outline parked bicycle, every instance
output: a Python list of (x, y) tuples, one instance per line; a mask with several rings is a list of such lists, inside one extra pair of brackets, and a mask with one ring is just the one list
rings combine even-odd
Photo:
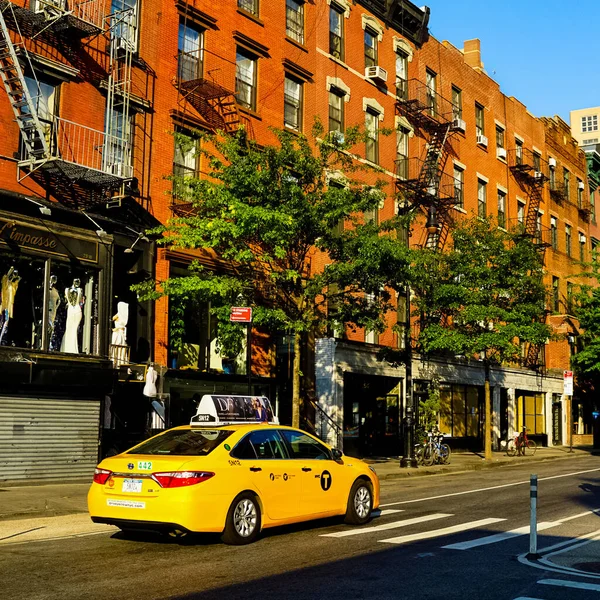
[(527, 435), (527, 427), (522, 427), (521, 433), (514, 438), (507, 440), (506, 449), (506, 454), (511, 457), (517, 455), (525, 456), (526, 455), (534, 455), (538, 446), (535, 441), (529, 439)]
[(451, 452), (449, 445), (443, 442), (444, 435), (437, 429), (427, 433), (427, 437), (422, 444), (418, 443), (414, 448), (415, 456), (417, 460), (417, 464), (424, 466), (431, 466), (434, 464), (449, 464)]

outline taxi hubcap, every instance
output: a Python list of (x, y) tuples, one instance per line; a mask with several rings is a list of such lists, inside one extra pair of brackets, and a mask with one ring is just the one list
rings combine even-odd
[(234, 514), (234, 525), (237, 533), (243, 537), (247, 537), (251, 535), (256, 527), (257, 519), (257, 512), (256, 507), (252, 501), (248, 499), (244, 499), (237, 504)]
[(361, 518), (365, 518), (369, 514), (370, 508), (370, 494), (369, 490), (365, 487), (360, 487), (355, 494), (355, 498), (354, 502), (357, 515)]

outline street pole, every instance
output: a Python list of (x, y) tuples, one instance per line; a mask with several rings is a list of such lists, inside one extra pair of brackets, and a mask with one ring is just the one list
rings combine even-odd
[(247, 326), (247, 353), (246, 357), (248, 384), (248, 395), (252, 395), (251, 372), (251, 357), (252, 335), (252, 323), (248, 321)]
[[(405, 411), (403, 445), (403, 454), (400, 464), (400, 468), (415, 468), (418, 466), (414, 453), (414, 437), (416, 413), (414, 406), (414, 399), (412, 385), (412, 348), (410, 327), (411, 323), (410, 318), (410, 288), (406, 285), (405, 310), (404, 347), (406, 357), (405, 366)], [(407, 233), (407, 246), (408, 244), (408, 231)]]

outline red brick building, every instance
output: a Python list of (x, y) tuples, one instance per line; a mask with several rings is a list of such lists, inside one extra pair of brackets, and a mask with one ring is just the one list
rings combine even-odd
[[(194, 258), (213, 265), (214, 257), (159, 248), (143, 234), (149, 228), (189, 209), (184, 195), (174, 192), (170, 174), (205, 174), (205, 167), (195, 153), (178, 146), (174, 132), (233, 131), (243, 125), (260, 144), (273, 142), (272, 126), (308, 133), (315, 115), (332, 131), (359, 124), (369, 132), (369, 141), (356, 151), (367, 161), (381, 166), (389, 180), (389, 197), (378, 213), (382, 219), (398, 210), (397, 194), (415, 189), (429, 147), (439, 145), (441, 218), (483, 211), (509, 225), (513, 220), (531, 224), (550, 245), (545, 252), (549, 287), (558, 290), (552, 298), (551, 321), (559, 331), (576, 333), (576, 324), (566, 317), (570, 286), (581, 252), (589, 256), (588, 205), (584, 158), (559, 119), (535, 119), (517, 99), (506, 97), (483, 69), (477, 39), (466, 43), (463, 51), (427, 36), (428, 14), (407, 0), (285, 0), (180, 1), (101, 0), (66, 4), (60, 0), (20, 0), (2, 3), (0, 65), (5, 91), (0, 102), (0, 278), (3, 282), (0, 351), (0, 366), (10, 384), (0, 391), (0, 427), (6, 418), (24, 421), (20, 444), (0, 449), (0, 478), (40, 478), (87, 473), (96, 459), (97, 429), (101, 421), (107, 446), (117, 431), (140, 435), (162, 423), (143, 391), (149, 365), (160, 371), (158, 386), (174, 424), (187, 420), (195, 395), (213, 391), (246, 392), (249, 378), (243, 357), (231, 366), (218, 355), (208, 305), (186, 316), (186, 331), (175, 352), (169, 329), (169, 300), (142, 304), (129, 287), (151, 276), (159, 280), (183, 272)], [(381, 335), (360, 331), (343, 339), (316, 340), (316, 401), (339, 427), (319, 431), (332, 439), (341, 432), (346, 447), (363, 453), (398, 454), (398, 433), (406, 412), (404, 367), (394, 368), (377, 360), (378, 346), (403, 344), (391, 330)], [(561, 370), (568, 365), (568, 341), (553, 341), (545, 347), (545, 372), (523, 366), (494, 372), (494, 426), (497, 439), (525, 421), (541, 439), (560, 443), (565, 434)], [(432, 377), (440, 377), (449, 418), (442, 422), (457, 443), (477, 444), (481, 437), (481, 370), (478, 365), (422, 363), (416, 356), (412, 368), (417, 398)], [(288, 339), (268, 339), (255, 333), (251, 389), (273, 397), (284, 422), (289, 411), (288, 373), (292, 349)], [(60, 445), (76, 436), (85, 442), (60, 453)], [(49, 455), (56, 444), (51, 470), (40, 457), (38, 446)], [(427, 243), (426, 235), (416, 227), (410, 244)], [(445, 229), (433, 242), (443, 247)], [(66, 428), (65, 412), (75, 416)]]

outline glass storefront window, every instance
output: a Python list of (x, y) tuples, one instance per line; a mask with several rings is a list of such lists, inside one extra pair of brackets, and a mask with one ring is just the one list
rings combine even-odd
[(18, 254), (0, 253), (0, 345), (34, 350), (60, 352), (75, 354), (99, 354), (98, 339), (98, 272), (94, 269)]
[(517, 396), (517, 432), (520, 432), (523, 426), (527, 427), (529, 435), (534, 434), (545, 434), (544, 403), (544, 394), (522, 393)]
[(482, 388), (472, 386), (443, 384), (440, 388), (441, 401), (440, 414), (440, 431), (453, 437), (480, 437), (480, 411)]

